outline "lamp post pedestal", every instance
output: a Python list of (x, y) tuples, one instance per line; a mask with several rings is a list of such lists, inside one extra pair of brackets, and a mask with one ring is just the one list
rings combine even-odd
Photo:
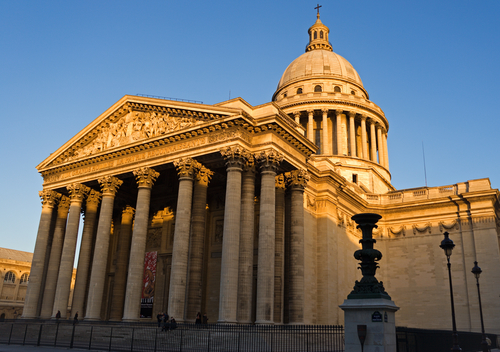
[[(395, 321), (395, 312), (399, 309), (392, 300), (388, 300), (383, 298), (370, 298), (368, 299), (346, 299), (340, 307), (344, 312), (345, 352), (397, 352)], [(367, 334), (363, 347), (363, 351), (358, 336), (358, 325), (365, 325)]]

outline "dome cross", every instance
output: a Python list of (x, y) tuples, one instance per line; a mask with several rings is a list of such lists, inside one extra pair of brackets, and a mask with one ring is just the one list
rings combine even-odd
[(321, 17), (320, 16), (319, 11), (319, 9), (323, 6), (318, 4), (317, 5), (314, 9), (318, 10), (317, 11), (317, 18)]

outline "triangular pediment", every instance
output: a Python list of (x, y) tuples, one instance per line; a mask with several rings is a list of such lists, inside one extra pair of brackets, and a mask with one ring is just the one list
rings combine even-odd
[(206, 105), (132, 96), (125, 96), (60, 148), (37, 167), (39, 171), (50, 168), (119, 150), (128, 146), (161, 138), (174, 134), (233, 115), (238, 114), (239, 111), (235, 109)]

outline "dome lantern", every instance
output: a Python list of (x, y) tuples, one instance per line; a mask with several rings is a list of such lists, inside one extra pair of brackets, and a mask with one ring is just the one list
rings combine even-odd
[(315, 23), (310, 27), (308, 31), (309, 35), (309, 43), (306, 47), (306, 52), (314, 50), (324, 50), (333, 51), (332, 47), (328, 40), (329, 28), (321, 22), (319, 13), (319, 9), (318, 7), (317, 19)]

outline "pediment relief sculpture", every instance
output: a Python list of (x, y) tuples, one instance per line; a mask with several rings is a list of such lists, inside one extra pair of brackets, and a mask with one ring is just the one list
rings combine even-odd
[(95, 129), (95, 136), (85, 145), (79, 148), (78, 147), (65, 153), (56, 160), (56, 163), (62, 163), (85, 157), (105, 151), (109, 149), (164, 135), (198, 125), (205, 123), (207, 121), (188, 116), (176, 116), (169, 113), (131, 111), (126, 114), (115, 119), (114, 121), (110, 120), (103, 121), (100, 126)]

